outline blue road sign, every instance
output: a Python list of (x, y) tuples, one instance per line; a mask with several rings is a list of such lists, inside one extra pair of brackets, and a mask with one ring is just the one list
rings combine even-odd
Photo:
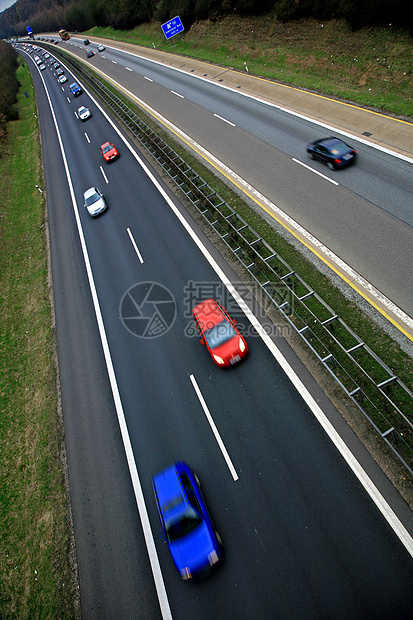
[(168, 39), (183, 31), (184, 29), (183, 25), (179, 16), (176, 17), (162, 25), (162, 29), (165, 36)]

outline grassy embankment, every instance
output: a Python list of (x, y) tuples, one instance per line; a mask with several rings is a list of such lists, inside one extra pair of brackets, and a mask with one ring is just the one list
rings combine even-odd
[(391, 28), (366, 28), (353, 33), (344, 21), (322, 23), (311, 19), (283, 24), (270, 17), (241, 18), (229, 17), (219, 22), (201, 22), (194, 24), (190, 30), (167, 41), (158, 23), (142, 25), (131, 31), (117, 31), (110, 28), (92, 28), (88, 34), (129, 42), (207, 61), (236, 69), (245, 72), (247, 65), (249, 73), (326, 94), (396, 115), (413, 118), (413, 40), (407, 33)]
[(69, 560), (70, 543), (67, 499), (65, 489), (62, 458), (63, 434), (59, 419), (55, 361), (55, 338), (49, 297), (46, 230), (44, 198), (35, 185), (42, 187), (41, 155), (34, 92), (27, 65), (18, 69), (18, 78), (21, 84), (18, 96), (19, 120), (9, 123), (9, 136), (0, 156), (0, 239), (1, 247), (0, 270), (1, 320), (0, 340), (1, 356), (0, 471), (0, 618), (75, 618), (75, 588)]

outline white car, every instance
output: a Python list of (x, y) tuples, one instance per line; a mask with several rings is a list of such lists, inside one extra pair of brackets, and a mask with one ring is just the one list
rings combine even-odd
[(77, 113), (81, 121), (84, 121), (90, 118), (91, 114), (89, 109), (83, 106), (82, 105), (79, 109), (78, 107)]
[(105, 46), (101, 44), (100, 43), (97, 47), (98, 51), (101, 52), (105, 50)]
[(65, 83), (67, 81), (67, 77), (64, 74), (60, 76), (59, 77), (58, 79), (59, 83)]
[(98, 188), (92, 187), (84, 192), (84, 205), (91, 216), (94, 217), (100, 214), (106, 210), (107, 206), (103, 195)]
[(46, 69), (46, 67), (43, 63), (39, 65), (39, 69), (42, 71)]

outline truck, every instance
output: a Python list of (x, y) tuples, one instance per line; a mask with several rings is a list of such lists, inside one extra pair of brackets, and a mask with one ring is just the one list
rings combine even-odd
[(62, 40), (66, 41), (66, 40), (70, 39), (70, 36), (66, 30), (62, 29), (60, 29), (59, 32), (59, 34)]
[(74, 97), (80, 96), (79, 95), (83, 92), (80, 87), (76, 82), (73, 83), (69, 85), (70, 90)]

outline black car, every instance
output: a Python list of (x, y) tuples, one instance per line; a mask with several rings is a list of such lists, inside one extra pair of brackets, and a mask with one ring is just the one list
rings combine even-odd
[(88, 58), (94, 56), (94, 52), (92, 50), (88, 50), (86, 53), (86, 55)]
[(315, 159), (327, 164), (328, 167), (332, 170), (346, 166), (355, 162), (357, 157), (357, 151), (337, 137), (329, 137), (314, 141), (307, 145), (307, 152), (310, 158), (311, 159)]

